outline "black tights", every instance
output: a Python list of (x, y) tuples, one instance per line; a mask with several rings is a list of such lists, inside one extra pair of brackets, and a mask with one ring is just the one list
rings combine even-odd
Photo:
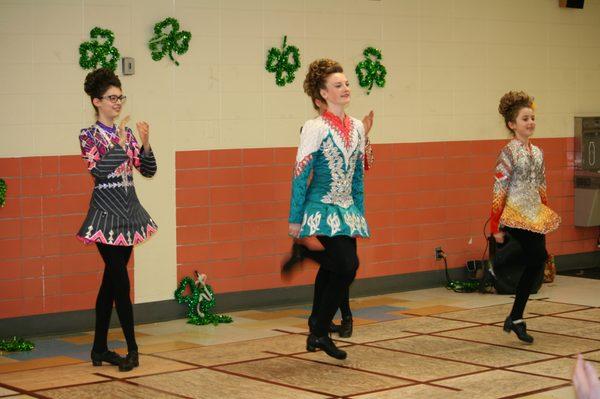
[(512, 238), (518, 241), (523, 250), (523, 256), (521, 259), (525, 266), (523, 273), (517, 285), (515, 299), (510, 316), (512, 320), (517, 320), (523, 317), (524, 310), (533, 287), (543, 270), (547, 256), (545, 241), (545, 235), (521, 229), (511, 228), (503, 228), (504, 231), (509, 233)]
[[(305, 250), (305, 256), (313, 260), (320, 265), (328, 264), (332, 261), (325, 250)], [(349, 286), (345, 292), (339, 307), (342, 319), (345, 320), (352, 320), (352, 314), (349, 301)], [(322, 272), (320, 268), (315, 281), (315, 288), (318, 285), (322, 286), (326, 283), (326, 279), (329, 273)], [(317, 304), (319, 300), (316, 296), (318, 291), (315, 289), (315, 297), (312, 302)], [(331, 270), (333, 266), (329, 265), (326, 269)], [(317, 237), (321, 242), (322, 237), (317, 235)]]
[(102, 353), (108, 350), (107, 338), (111, 315), (114, 302), (129, 352), (133, 351), (138, 349), (135, 339), (132, 303), (130, 297), (130, 282), (127, 270), (127, 264), (131, 255), (133, 246), (116, 246), (97, 243), (98, 250), (103, 259), (105, 266), (102, 283), (99, 290), (96, 303), (96, 320), (93, 352)]
[[(357, 252), (356, 239), (348, 236), (337, 236), (333, 237), (317, 236), (325, 251), (313, 251), (307, 256), (320, 263), (320, 267), (315, 280), (313, 304), (311, 318), (316, 321), (314, 332), (318, 337), (327, 335), (328, 328), (338, 308), (344, 313), (351, 315), (349, 305), (349, 286), (354, 280), (359, 263)], [(318, 259), (312, 257), (316, 252)]]

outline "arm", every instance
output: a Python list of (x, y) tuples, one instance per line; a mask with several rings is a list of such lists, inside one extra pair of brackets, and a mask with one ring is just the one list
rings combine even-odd
[(147, 151), (145, 146), (140, 147), (138, 142), (131, 130), (131, 129), (125, 127), (129, 140), (128, 156), (132, 159), (133, 164), (143, 176), (149, 178), (154, 176), (157, 170), (157, 164), (152, 150), (149, 145)]
[(87, 163), (88, 169), (93, 176), (97, 178), (105, 178), (111, 173), (115, 171), (117, 167), (128, 159), (127, 153), (125, 151), (120, 145), (114, 145), (101, 157), (97, 147), (96, 142), (91, 132), (85, 129), (80, 132), (79, 138), (82, 155), (82, 157)]
[(495, 180), (493, 188), (493, 200), (491, 213), (490, 228), (492, 234), (496, 234), (499, 233), (499, 221), (505, 206), (509, 186), (512, 175), (513, 167), (512, 158), (508, 149), (504, 148), (499, 155), (496, 166), (494, 177)]
[(353, 176), (352, 187), (352, 195), (355, 206), (358, 208), (363, 215), (365, 211), (364, 204), (364, 170), (367, 169), (367, 161), (365, 151), (365, 144), (364, 127), (361, 122), (358, 127), (359, 137), (359, 145), (355, 168)]
[(297, 153), (293, 176), (289, 218), (289, 224), (298, 225), (302, 223), (305, 201), (309, 178), (313, 169), (314, 157), (314, 153), (319, 149), (321, 142), (321, 138), (319, 132), (315, 130), (313, 126), (314, 121), (307, 121), (304, 125), (301, 131), (300, 142)]
[(538, 189), (541, 201), (544, 205), (548, 205), (547, 190), (546, 192), (547, 187), (546, 186), (545, 167), (545, 163), (542, 158), (542, 164), (541, 177)]

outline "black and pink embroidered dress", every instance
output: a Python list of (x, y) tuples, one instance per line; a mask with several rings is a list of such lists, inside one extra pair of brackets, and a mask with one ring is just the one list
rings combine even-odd
[(142, 206), (136, 194), (133, 181), (133, 167), (137, 168), (144, 177), (153, 177), (158, 167), (152, 151), (146, 152), (140, 147), (131, 130), (126, 127), (126, 139), (125, 148), (120, 146), (116, 127), (108, 127), (97, 121), (95, 125), (81, 130), (79, 137), (82, 155), (95, 182), (88, 213), (77, 235), (79, 239), (88, 244), (97, 242), (110, 245), (123, 246), (132, 246), (144, 241), (157, 231), (158, 226)]

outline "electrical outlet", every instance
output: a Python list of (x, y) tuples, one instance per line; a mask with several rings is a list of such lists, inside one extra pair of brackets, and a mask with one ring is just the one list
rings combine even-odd
[(443, 259), (444, 257), (444, 253), (441, 247), (436, 247), (435, 250), (435, 259), (438, 260)]

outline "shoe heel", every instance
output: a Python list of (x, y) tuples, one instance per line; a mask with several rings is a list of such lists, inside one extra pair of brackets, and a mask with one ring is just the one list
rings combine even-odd
[(307, 351), (311, 352), (315, 352), (316, 351), (316, 347), (312, 345), (307, 343), (306, 347)]
[(102, 361), (100, 360), (92, 360), (92, 363), (94, 367), (97, 367), (102, 366)]

